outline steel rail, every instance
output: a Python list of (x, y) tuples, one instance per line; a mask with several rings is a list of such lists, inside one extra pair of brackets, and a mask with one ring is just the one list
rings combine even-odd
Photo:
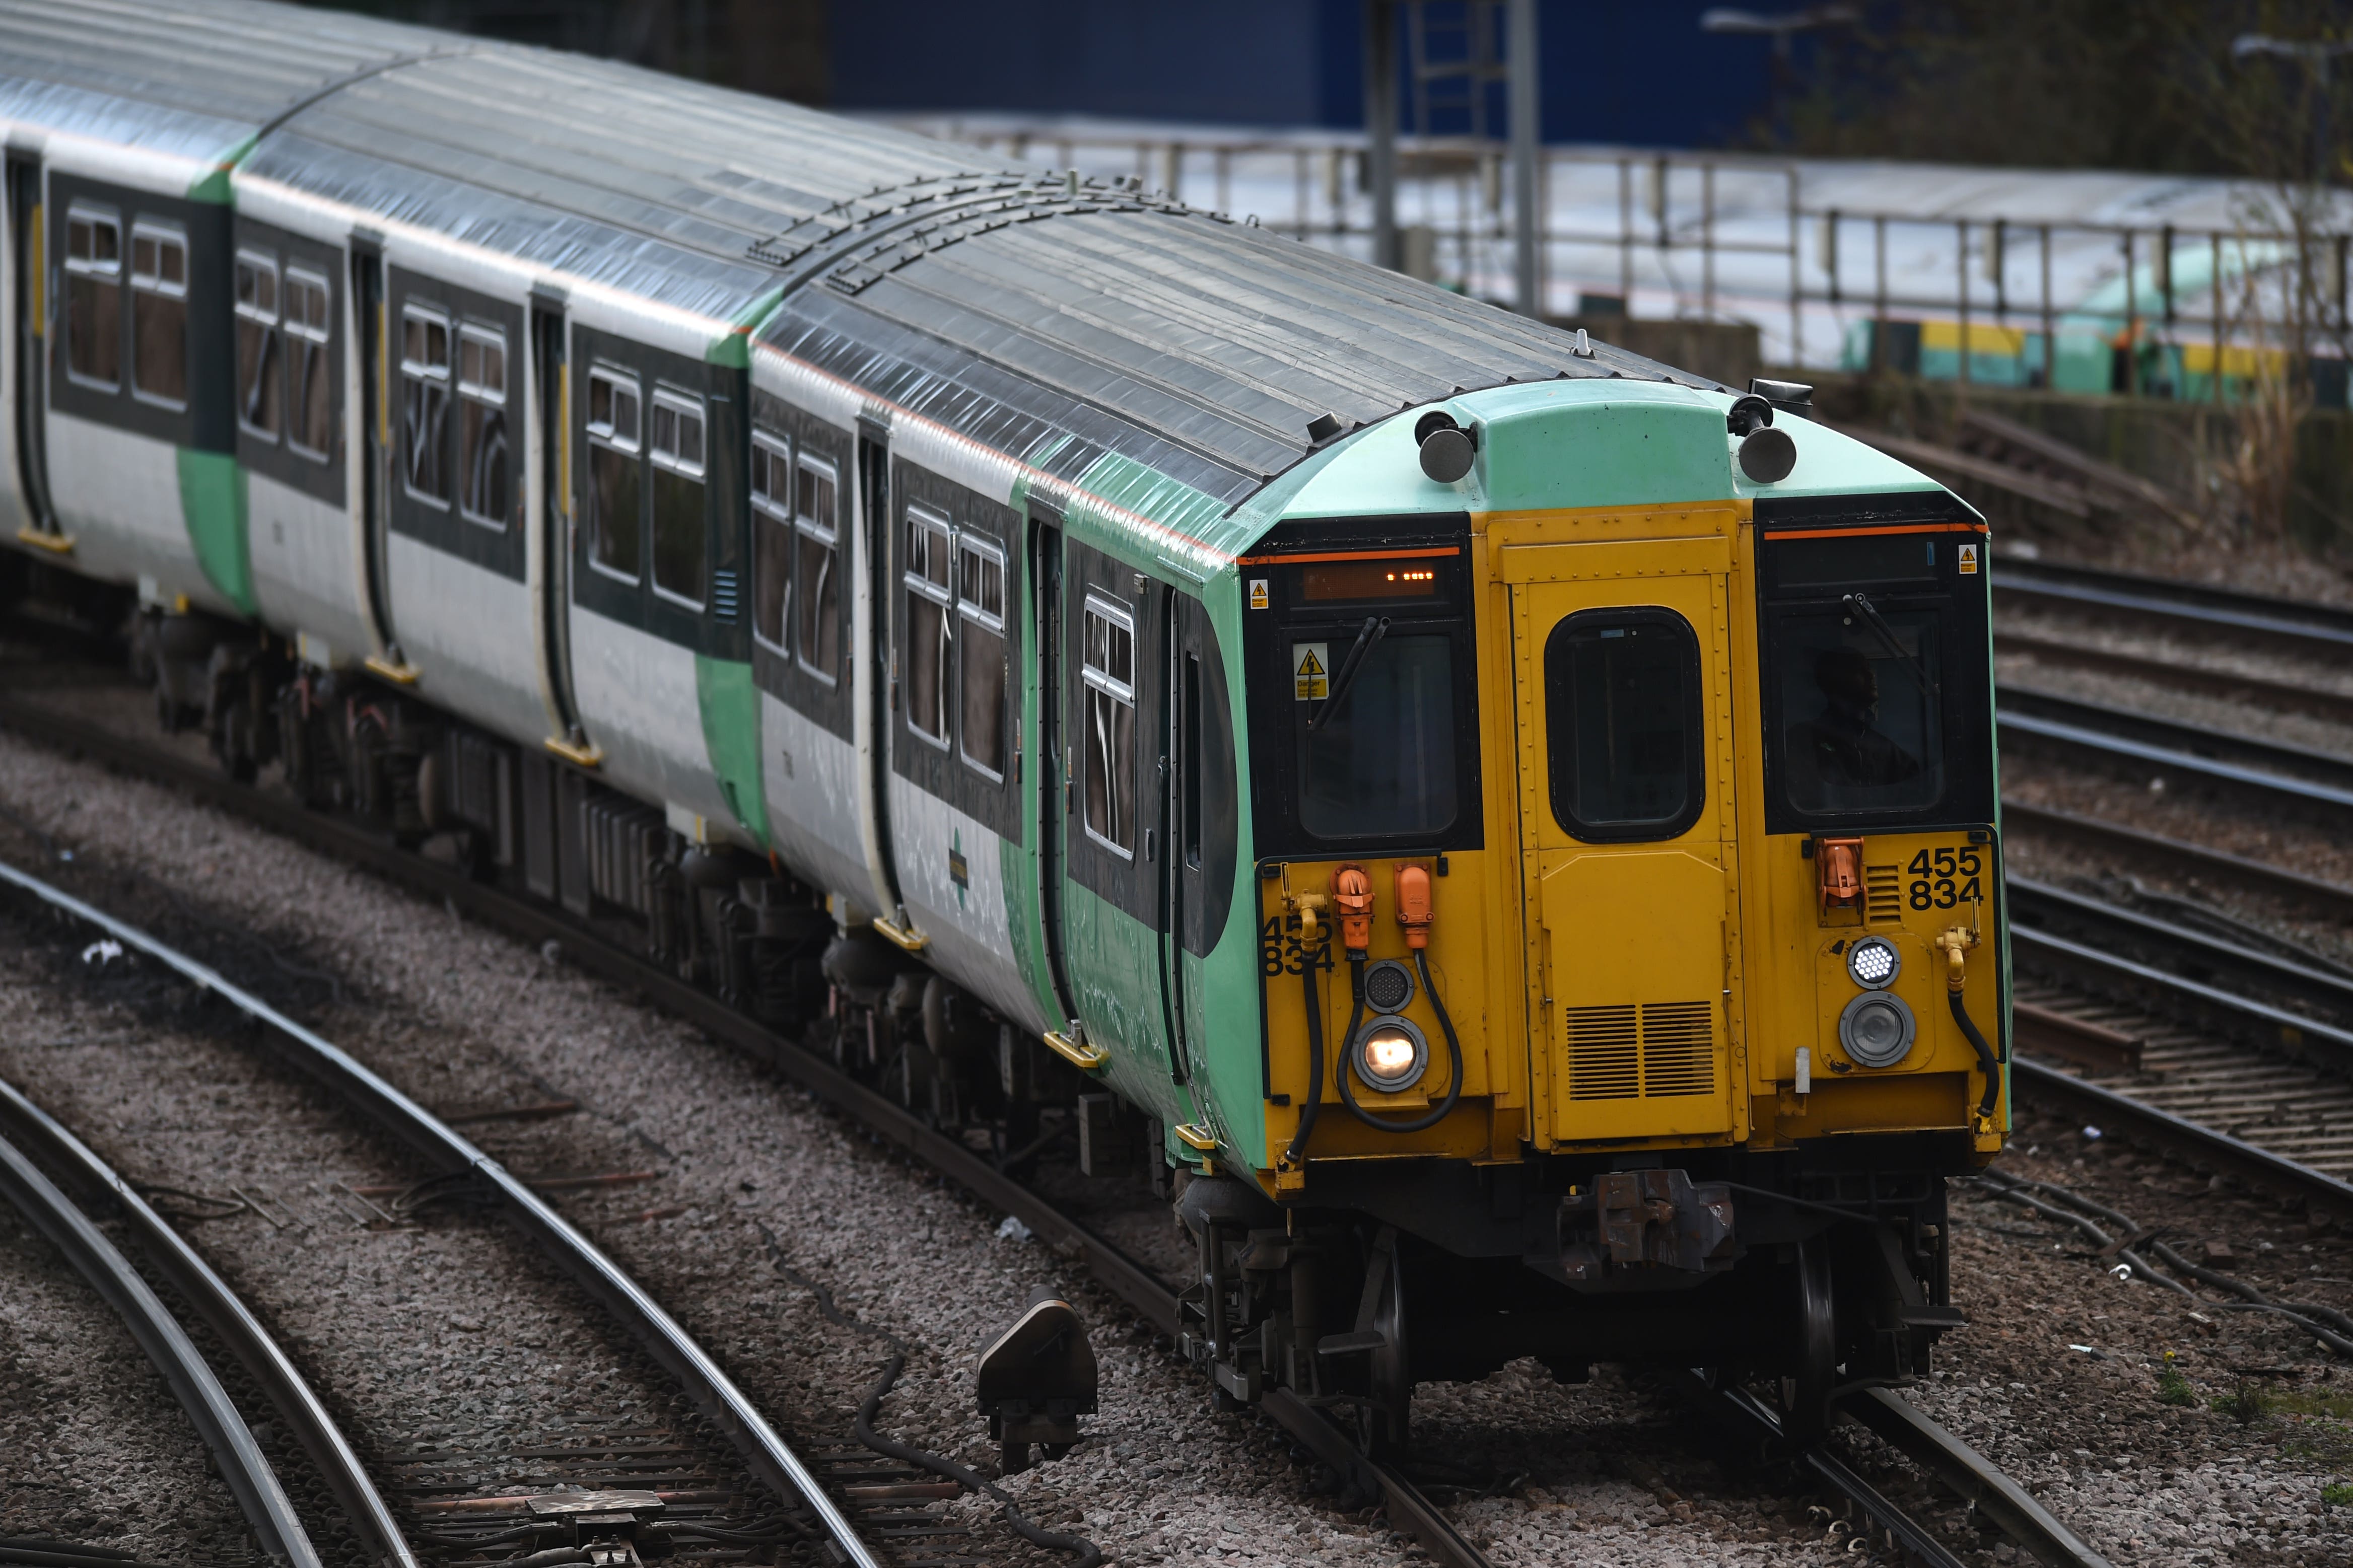
[(2259, 770), (2274, 777), (2353, 792), (2353, 758), (2299, 745), (2217, 731), (2205, 726), (2012, 684), (1998, 690), (1998, 720), (2005, 723), (2021, 717), (2067, 725), (2200, 758)]
[(2069, 970), (2159, 998), (2159, 1005), (2196, 1014), (2210, 1026), (2217, 1022), (2243, 1041), (2287, 1053), (2307, 1055), (2341, 1070), (2353, 1066), (2353, 1031), (2073, 940), (2013, 921), (2009, 931), (2014, 960), (2031, 971)]
[(19, 1145), (29, 1145), (70, 1182), (102, 1194), (136, 1234), (142, 1248), (253, 1380), (298, 1439), (353, 1529), (373, 1548), (378, 1563), (392, 1568), (417, 1568), (417, 1560), (356, 1452), (301, 1372), (235, 1291), (185, 1238), (93, 1151), (13, 1086), (0, 1079), (0, 1124)]
[(2006, 834), (2014, 826), (2097, 843), (2204, 875), (2232, 880), (2259, 891), (2302, 900), (2341, 917), (2353, 918), (2353, 889), (2239, 856), (2115, 823), (2004, 798), (2000, 807)]
[(1989, 577), (1995, 594), (2037, 599), (2077, 608), (2114, 612), (2187, 627), (2263, 637), (2314, 653), (2339, 653), (2353, 646), (2353, 613), (2330, 606), (2087, 567), (2026, 562), (1999, 554), (1992, 563)]
[(2164, 660), (2159, 658), (2092, 647), (2056, 639), (1997, 629), (1993, 637), (1995, 654), (2022, 654), (2041, 663), (2063, 665), (2132, 678), (2213, 696), (2256, 699), (2268, 708), (2301, 712), (2340, 722), (2353, 722), (2353, 696), (2271, 678)]
[(2152, 915), (2084, 894), (2012, 874), (2004, 878), (2013, 924), (2048, 936), (2071, 931), (2125, 955), (2136, 951), (2155, 952), (2275, 994), (2284, 994), (2327, 1010), (2340, 1025), (2353, 1020), (2353, 977), (2298, 963), (2292, 958), (2170, 922)]
[[(2343, 784), (2313, 782), (2263, 767), (2243, 765), (2185, 749), (2185, 744), (2149, 743), (2100, 727), (2097, 720), (2113, 712), (2087, 704), (2073, 704), (2093, 721), (2058, 719), (1998, 705), (1997, 726), (2006, 745), (2012, 738), (2047, 743), (2111, 763), (2127, 760), (2225, 787), (2247, 791), (2284, 804), (2312, 808), (2334, 820), (2353, 817), (2353, 764), (2305, 752), (2343, 771)], [(2216, 736), (2184, 726), (2171, 726), (2179, 731), (2186, 744), (2217, 744)], [(2149, 729), (2165, 722), (2116, 713), (2113, 718)]]
[(356, 1058), (206, 966), (140, 930), (5, 862), (0, 862), (0, 879), (98, 928), (221, 998), (291, 1046), (290, 1059), (445, 1173), (466, 1173), (500, 1200), (507, 1216), (632, 1331), (733, 1443), (754, 1473), (788, 1501), (797, 1497), (812, 1511), (846, 1562), (860, 1568), (881, 1567), (807, 1467), (750, 1400), (653, 1298), (571, 1223), (496, 1161)]
[(242, 1417), (185, 1331), (106, 1234), (14, 1143), (0, 1137), (0, 1193), (50, 1240), (114, 1311), (167, 1384), (206, 1445), (263, 1553), (299, 1568), (323, 1568), (322, 1562), (278, 1478)]

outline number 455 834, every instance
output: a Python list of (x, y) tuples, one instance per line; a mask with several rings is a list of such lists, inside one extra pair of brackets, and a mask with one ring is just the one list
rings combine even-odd
[(1907, 904), (1914, 910), (1946, 910), (1981, 900), (1982, 852), (1973, 847), (1921, 849), (1905, 868), (1912, 879), (1907, 889)]

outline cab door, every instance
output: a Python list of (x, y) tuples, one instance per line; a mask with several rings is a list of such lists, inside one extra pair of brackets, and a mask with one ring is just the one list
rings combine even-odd
[(1732, 744), (1734, 704), (1728, 658), (1730, 545), (1715, 538), (1505, 548), (1501, 555), (1512, 598), (1530, 1015), (1540, 1021), (1532, 1065), (1537, 1147), (1608, 1138), (1736, 1136), (1737, 900)]

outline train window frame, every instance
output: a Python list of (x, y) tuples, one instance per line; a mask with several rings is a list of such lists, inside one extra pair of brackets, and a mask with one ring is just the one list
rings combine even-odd
[[(505, 531), (513, 489), (509, 469), (512, 448), (505, 435), (510, 358), (504, 328), (461, 319), (457, 324), (457, 354), (453, 378), (459, 416), (456, 431), (459, 462), (453, 478), (458, 515), (470, 523), (497, 531)], [(484, 441), (495, 427), (499, 471), (497, 498), (476, 495), (477, 409)], [(489, 376), (493, 353), (496, 356), (496, 384)], [(478, 368), (470, 373), (468, 362), (470, 350)], [(495, 500), (496, 510), (475, 503)]]
[[(645, 406), (643, 378), (630, 369), (600, 362), (590, 364), (585, 423), (586, 475), (586, 505), (589, 525), (586, 541), (587, 563), (592, 571), (614, 581), (637, 587), (645, 579), (645, 500), (643, 444)], [(632, 494), (636, 503), (627, 522), (632, 540), (633, 570), (625, 572), (605, 561), (598, 546), (607, 537), (618, 537), (598, 503), (596, 464), (599, 450), (618, 458), (621, 470), (636, 470)], [(621, 396), (626, 395), (630, 404), (627, 432), (623, 432), (618, 416)], [(601, 420), (596, 412), (596, 392), (600, 385), (607, 391), (607, 412)]]
[[(648, 487), (650, 519), (649, 575), (656, 598), (700, 614), (708, 603), (712, 563), (711, 533), (708, 513), (709, 413), (702, 395), (658, 381), (649, 402), (645, 447), (651, 482)], [(691, 521), (697, 566), (693, 574), (696, 591), (691, 594), (664, 581), (664, 481), (693, 487), (690, 504), (681, 510)], [(691, 456), (685, 449), (683, 433), (691, 421), (694, 434)], [(670, 434), (665, 441), (665, 415)]]
[[(180, 412), (188, 406), (189, 355), (189, 242), (185, 226), (141, 215), (132, 222), (128, 281), (132, 307), (130, 343), (131, 382), (134, 397), (158, 407)], [(176, 341), (176, 393), (153, 389), (145, 384), (150, 327), (146, 308), (152, 300), (162, 312), (177, 316), (171, 334)], [(155, 262), (152, 268), (142, 268), (142, 247), (152, 247)], [(173, 277), (164, 262), (172, 254), (177, 257), (177, 277)]]
[[(957, 755), (967, 766), (995, 784), (1005, 780), (1009, 751), (1006, 721), (1009, 708), (1009, 643), (1007, 616), (1008, 553), (1000, 544), (970, 530), (959, 530), (954, 538), (952, 579), (959, 632), (955, 658), (957, 695)], [(983, 663), (975, 651), (983, 640), (993, 640), (996, 649), (994, 677), (997, 708), (994, 724), (987, 727), (996, 752), (995, 764), (973, 752), (975, 673)], [(984, 584), (990, 568), (995, 574), (996, 608), (975, 601), (966, 570), (971, 563), (979, 563)]]
[[(335, 384), (332, 358), (334, 300), (332, 282), (322, 269), (289, 264), (280, 274), (279, 289), (280, 331), (287, 362), (282, 383), (286, 445), (290, 450), (317, 464), (329, 462), (335, 432)], [(315, 447), (303, 438), (310, 397), (313, 387), (324, 388), (325, 438)], [(290, 291), (299, 288), (306, 297), (315, 296), (320, 305), (320, 321), (311, 322), (307, 308), (299, 321), (285, 309)]]
[[(242, 434), (274, 446), (281, 436), (283, 387), (282, 368), (278, 363), (280, 326), (279, 263), (274, 253), (240, 247), (233, 260), (233, 315), (236, 325), (237, 423)], [(265, 410), (273, 414), (272, 424), (258, 424), (252, 416), (259, 405), (255, 391), (267, 383), (271, 399)], [(263, 299), (262, 280), (267, 279), (267, 300)]]
[[(411, 300), (402, 303), (399, 371), (402, 378), (401, 426), (401, 475), (404, 490), (410, 499), (445, 512), (453, 506), (455, 477), (450, 461), (450, 405), (454, 399), (454, 361), (455, 322), (449, 312)], [(420, 457), (431, 458), (434, 466), (425, 477), (438, 480), (443, 492), (420, 487)], [(442, 356), (437, 361), (429, 357), (437, 332)], [(419, 358), (411, 353), (412, 342), (422, 344), (427, 357)], [(432, 430), (420, 437), (419, 412)], [(412, 326), (422, 331), (412, 340)]]
[[(839, 685), (841, 659), (841, 554), (839, 521), (840, 489), (839, 467), (832, 460), (801, 450), (797, 453), (793, 469), (792, 531), (792, 569), (795, 597), (787, 625), (795, 663), (800, 670), (829, 689)], [(811, 548), (818, 551), (833, 595), (830, 614), (822, 591), (811, 592), (802, 581)], [(811, 626), (831, 636), (833, 644), (830, 663), (811, 658), (805, 634)], [(813, 494), (804, 507), (804, 489), (821, 483), (832, 500), (829, 517), (818, 517)]]
[[(124, 260), (121, 209), (76, 199), (68, 207), (64, 267), (67, 297), (65, 367), (69, 382), (96, 391), (118, 395), (122, 388)], [(103, 376), (77, 363), (81, 339), (75, 327), (85, 316), (89, 320), (92, 348), (111, 347), (111, 374)], [(97, 238), (101, 232), (111, 237), (111, 256), (99, 256)], [(76, 311), (77, 289), (86, 290), (92, 303), (86, 311)], [(89, 236), (89, 255), (76, 255), (77, 230)]]
[[(1086, 837), (1124, 861), (1134, 862), (1137, 801), (1126, 800), (1125, 844), (1111, 835), (1120, 828), (1118, 786), (1124, 783), (1131, 794), (1134, 791), (1134, 763), (1139, 705), (1134, 679), (1139, 633), (1134, 613), (1101, 593), (1090, 590), (1082, 600), (1079, 640), (1081, 672), (1081, 824)], [(1109, 663), (1115, 644), (1106, 636), (1102, 664), (1097, 663), (1092, 627), (1099, 622), (1124, 636), (1127, 653), (1127, 678), (1122, 681)], [(1115, 730), (1118, 711), (1124, 709), (1127, 719), (1127, 743), (1124, 749), (1102, 733), (1097, 718), (1099, 703), (1106, 709)], [(1099, 829), (1095, 820), (1095, 784), (1101, 779), (1105, 822)]]
[[(756, 644), (776, 654), (786, 657), (797, 607), (794, 577), (794, 556), (797, 542), (793, 515), (796, 470), (792, 444), (787, 436), (756, 426), (752, 434), (747, 492), (754, 527), (753, 551), (754, 602), (752, 634)], [(769, 636), (766, 629), (771, 606), (775, 609), (775, 636)], [(780, 476), (784, 494), (776, 494), (776, 476)], [(769, 553), (771, 536), (776, 539), (774, 558)]]
[[(1541, 665), (1546, 744), (1545, 760), (1547, 804), (1558, 826), (1578, 842), (1602, 844), (1667, 843), (1690, 832), (1704, 814), (1708, 799), (1705, 742), (1709, 702), (1704, 658), (1696, 628), (1680, 613), (1662, 605), (1609, 605), (1581, 610), (1562, 616), (1546, 635)], [(1606, 636), (1647, 626), (1662, 627), (1674, 634), (1680, 675), (1685, 687), (1682, 726), (1683, 794), (1675, 812), (1659, 817), (1589, 819), (1567, 806), (1564, 787), (1562, 677), (1556, 671), (1556, 650), (1566, 639), (1591, 630)], [(1581, 742), (1585, 732), (1580, 715), (1567, 718), (1567, 731)]]
[[(955, 611), (954, 595), (955, 528), (949, 517), (920, 503), (909, 502), (903, 510), (904, 531), (902, 587), (905, 595), (903, 667), (900, 673), (901, 705), (909, 731), (920, 741), (944, 752), (953, 748), (955, 713), (951, 695), (955, 689)], [(935, 732), (918, 721), (916, 672), (919, 614), (936, 614), (933, 700), (938, 729)], [(930, 574), (934, 550), (938, 557), (940, 576)]]

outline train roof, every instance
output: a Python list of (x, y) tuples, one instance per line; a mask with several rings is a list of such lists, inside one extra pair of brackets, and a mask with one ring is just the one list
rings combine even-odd
[(732, 326), (765, 321), (762, 341), (968, 435), (1075, 479), (1111, 458), (1143, 465), (1228, 510), (1333, 439), (1407, 409), (1481, 387), (1588, 376), (1712, 384), (1366, 264), (1113, 184), (1082, 184), (994, 155), (629, 66), (258, 0), (0, 0), (0, 116), (236, 169), (238, 183), (266, 182)]

